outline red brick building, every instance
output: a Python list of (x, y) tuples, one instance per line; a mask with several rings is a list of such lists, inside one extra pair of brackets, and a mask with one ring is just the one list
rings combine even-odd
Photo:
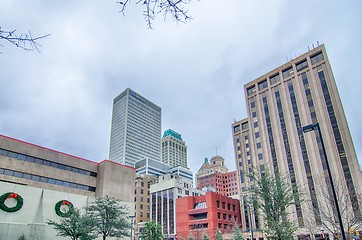
[(210, 188), (214, 191), (224, 196), (238, 196), (238, 184), (237, 180), (236, 171), (229, 172), (227, 167), (224, 164), (224, 159), (220, 156), (215, 156), (210, 159), (210, 163), (207, 158), (206, 158), (204, 163), (199, 170), (196, 175), (196, 187), (201, 190), (205, 188)]
[(187, 239), (191, 235), (196, 239), (202, 239), (203, 235), (208, 235), (211, 240), (215, 239), (216, 232), (217, 232), (219, 228), (222, 233), (226, 233), (230, 232), (236, 223), (240, 228), (240, 207), (239, 200), (234, 199), (212, 192), (207, 192), (206, 195), (194, 197), (189, 196), (176, 199), (176, 214), (177, 236), (178, 239)]

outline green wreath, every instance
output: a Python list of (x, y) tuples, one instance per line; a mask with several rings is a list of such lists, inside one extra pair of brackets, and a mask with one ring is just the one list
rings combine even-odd
[[(23, 198), (18, 194), (13, 192), (9, 192), (0, 196), (0, 209), (7, 212), (15, 212), (21, 209), (23, 205)], [(8, 207), (5, 205), (5, 201), (9, 198), (15, 198), (13, 199), (17, 200), (17, 204), (13, 207)]]
[(73, 204), (70, 201), (66, 200), (60, 200), (62, 201), (58, 201), (55, 205), (55, 211), (58, 216), (63, 217), (67, 217), (69, 212), (69, 210), (65, 212), (62, 212), (61, 210), (61, 206), (66, 205), (67, 205), (69, 209), (73, 208)]

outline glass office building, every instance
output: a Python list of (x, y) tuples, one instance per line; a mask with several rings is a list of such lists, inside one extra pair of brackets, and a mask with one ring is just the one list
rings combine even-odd
[(126, 165), (134, 167), (135, 162), (147, 158), (159, 161), (161, 160), (161, 108), (132, 90), (127, 88), (113, 100), (113, 107), (111, 131), (109, 159)]

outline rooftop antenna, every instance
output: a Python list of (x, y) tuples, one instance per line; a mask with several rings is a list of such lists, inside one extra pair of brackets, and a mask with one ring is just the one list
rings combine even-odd
[(319, 42), (317, 40), (317, 44), (319, 47)]
[(308, 44), (308, 51), (310, 51), (310, 48)]
[(313, 50), (315, 48), (314, 45), (315, 44), (312, 44)]

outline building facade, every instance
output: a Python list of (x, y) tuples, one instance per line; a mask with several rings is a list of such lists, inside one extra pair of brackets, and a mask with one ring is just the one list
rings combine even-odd
[(230, 198), (213, 192), (207, 192), (205, 195), (193, 197), (194, 196), (185, 196), (176, 200), (177, 232), (178, 239), (187, 239), (191, 236), (195, 239), (204, 239), (205, 234), (208, 238), (214, 240), (217, 232), (219, 229), (223, 235), (231, 232), (235, 226), (240, 227), (240, 205), (239, 200)]
[(98, 163), (19, 140), (5, 136), (0, 135), (0, 195), (12, 192), (23, 198), (23, 206), (17, 212), (6, 212), (1, 210), (0, 231), (0, 239), (18, 239), (23, 232), (30, 239), (63, 239), (58, 237), (52, 227), (45, 223), (49, 220), (61, 220), (54, 210), (57, 202), (66, 200), (78, 208), (84, 207), (96, 197), (102, 197), (109, 196), (120, 200), (128, 207), (130, 215), (134, 214), (135, 169), (124, 165), (107, 160)]
[(169, 129), (165, 131), (161, 141), (162, 143), (162, 162), (172, 167), (177, 166), (182, 166), (187, 168), (187, 147), (180, 134), (170, 129)]
[(113, 100), (113, 106), (111, 130), (109, 159), (113, 161), (121, 163), (133, 167), (136, 162), (145, 158), (148, 158), (159, 161), (161, 160), (161, 108), (132, 90), (127, 88)]
[(203, 164), (196, 174), (196, 187), (201, 190), (210, 190), (215, 192), (224, 196), (231, 196), (238, 197), (238, 183), (236, 173), (236, 171), (229, 172), (227, 167), (224, 165), (225, 160), (220, 156), (216, 155), (210, 159), (210, 163), (206, 157)]
[(151, 203), (150, 198), (150, 186), (155, 183), (158, 179), (154, 176), (146, 175), (139, 175), (136, 177), (135, 184), (135, 200), (134, 198), (135, 206), (135, 236), (139, 236), (140, 232), (140, 230), (139, 226), (142, 226), (142, 223), (150, 221), (150, 207)]
[(193, 188), (192, 181), (186, 179), (178, 176), (168, 174), (163, 176), (159, 177), (158, 182), (151, 185), (150, 189), (151, 195), (151, 219), (162, 226), (162, 229), (166, 239), (173, 240), (179, 239), (176, 234), (177, 227), (176, 224), (176, 199), (185, 196), (198, 196), (204, 194), (204, 192)]
[[(253, 170), (276, 172), (288, 176), (292, 186), (303, 186), (304, 197), (309, 200), (302, 203), (298, 203), (291, 208), (292, 218), (298, 225), (301, 232), (306, 232), (310, 221), (316, 226), (321, 226), (323, 219), (322, 209), (326, 207), (326, 201), (321, 194), (321, 190), (330, 188), (326, 162), (328, 160), (335, 184), (339, 184), (340, 188), (347, 188), (346, 199), (354, 214), (359, 214), (360, 204), (356, 195), (362, 192), (362, 177), (347, 122), (327, 54), (324, 46), (322, 45), (265, 74), (244, 86), (248, 114), (247, 118), (232, 124), (233, 138), (238, 180), (240, 187), (241, 197), (242, 221), (245, 228), (260, 228), (257, 210), (251, 211), (251, 219), (246, 208), (248, 200), (247, 190), (251, 183), (247, 175)], [(303, 127), (312, 124), (320, 124), (321, 136), (317, 130), (309, 133), (303, 132)], [(309, 212), (307, 202), (311, 203), (314, 209), (313, 213)], [(327, 157), (323, 152), (322, 138), (325, 145)]]

